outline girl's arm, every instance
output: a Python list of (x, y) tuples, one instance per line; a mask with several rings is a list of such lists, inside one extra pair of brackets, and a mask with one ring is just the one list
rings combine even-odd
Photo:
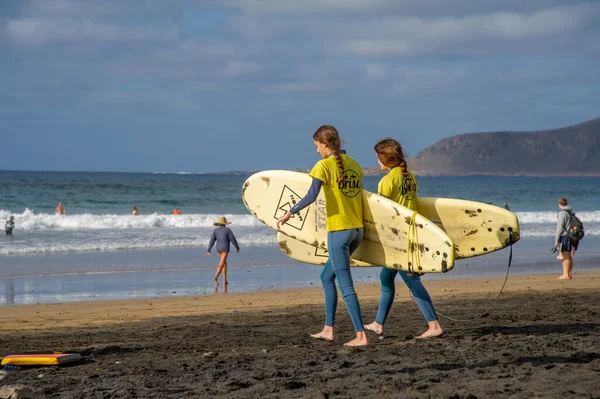
[(292, 215), (300, 211), (315, 201), (317, 197), (323, 183), (321, 180), (313, 177), (312, 183), (308, 193), (294, 206), (281, 217), (277, 222), (277, 229), (279, 229), (280, 225), (286, 223), (290, 219)]
[(323, 182), (317, 178), (313, 178), (312, 181), (311, 186), (308, 192), (295, 206), (290, 209), (290, 212), (292, 215), (297, 213), (314, 202), (319, 194)]
[(210, 239), (207, 251), (207, 253), (211, 253), (210, 252), (213, 246), (216, 241), (216, 235), (214, 231), (213, 231), (212, 235)]

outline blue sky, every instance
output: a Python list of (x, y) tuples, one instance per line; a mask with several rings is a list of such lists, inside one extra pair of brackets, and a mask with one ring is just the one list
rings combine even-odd
[(397, 138), (411, 155), (446, 137), (467, 132), (514, 130), (523, 131), (556, 128), (600, 117), (600, 1), (554, 0), (178, 0), (0, 0), (0, 169), (38, 170), (208, 172), (235, 170), (310, 168), (318, 159), (310, 136), (320, 124), (334, 124), (339, 130), (348, 152), (364, 166), (377, 165), (372, 148), (377, 139), (389, 136)]

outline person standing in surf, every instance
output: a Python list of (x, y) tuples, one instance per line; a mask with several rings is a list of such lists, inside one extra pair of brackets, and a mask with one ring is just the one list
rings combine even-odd
[(368, 341), (364, 328), (359, 301), (354, 288), (352, 275), (350, 269), (350, 256), (360, 244), (363, 236), (362, 186), (363, 171), (359, 164), (341, 149), (341, 142), (337, 130), (332, 125), (322, 125), (313, 135), (313, 141), (317, 152), (323, 159), (317, 162), (309, 174), (313, 180), (309, 192), (277, 221), (277, 229), (294, 215), (315, 201), (322, 187), (325, 197), (327, 240), (329, 258), (321, 274), (325, 297), (325, 324), (322, 331), (311, 335), (311, 337), (328, 341), (334, 341), (334, 324), (338, 298), (335, 280), (337, 276), (341, 292), (356, 333), (356, 338), (344, 344), (348, 346), (366, 346)]
[(56, 209), (55, 208), (55, 213), (58, 214), (62, 215), (66, 215), (66, 210), (63, 206), (62, 203), (59, 202), (59, 203)]
[[(409, 169), (406, 163), (402, 147), (396, 139), (386, 138), (379, 141), (374, 147), (379, 165), (381, 170), (389, 172), (378, 183), (378, 194), (388, 198), (412, 210), (417, 212), (417, 199), (418, 183), (414, 175)], [(367, 330), (372, 331), (379, 335), (383, 334), (383, 327), (394, 300), (395, 294), (395, 276), (399, 274), (411, 293), (420, 310), (428, 323), (429, 329), (416, 338), (420, 339), (440, 336), (445, 333), (439, 322), (430, 297), (420, 278), (420, 273), (413, 273), (382, 267), (380, 274), (381, 288), (380, 301), (375, 321), (365, 326)]]
[(9, 220), (6, 222), (5, 227), (5, 234), (8, 235), (12, 235), (12, 233), (15, 227), (14, 218), (14, 216), (10, 216)]
[(223, 282), (224, 292), (227, 292), (227, 258), (230, 250), (230, 246), (233, 245), (239, 254), (240, 248), (236, 239), (236, 238), (231, 229), (225, 226), (231, 224), (223, 215), (213, 225), (218, 227), (213, 232), (205, 255), (210, 256), (210, 252), (216, 241), (216, 249), (219, 256), (220, 260), (216, 273), (214, 277), (215, 293), (218, 289), (218, 278), (222, 272), (223, 276)]

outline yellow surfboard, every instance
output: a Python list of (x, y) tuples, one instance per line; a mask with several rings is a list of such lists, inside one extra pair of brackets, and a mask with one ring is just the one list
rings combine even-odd
[(517, 242), (520, 238), (519, 220), (513, 212), (494, 205), (468, 200), (445, 198), (436, 198), (422, 197), (417, 200), (417, 209), (420, 214), (437, 224), (451, 237), (455, 245), (455, 259), (463, 259), (478, 256), (497, 251)]
[(78, 361), (82, 359), (81, 355), (77, 353), (64, 353), (56, 352), (54, 353), (23, 353), (7, 354), (2, 357), (1, 365), (26, 366), (49, 365), (58, 365)]
[[(362, 190), (364, 233), (363, 241), (352, 256), (353, 261), (413, 272), (447, 272), (454, 267), (454, 242), (440, 227), (425, 217), (384, 197)], [(243, 201), (250, 213), (267, 226), (276, 229), (276, 221), (301, 199), (309, 190), (312, 180), (307, 174), (288, 171), (263, 171), (250, 176), (243, 185), (242, 194)], [(321, 193), (315, 202), (297, 214), (281, 227), (280, 232), (290, 238), (322, 250), (327, 250), (325, 207), (325, 201)]]
[[(454, 242), (455, 248), (455, 259), (464, 259), (482, 255), (503, 249), (516, 242), (520, 239), (520, 231), (518, 218), (514, 213), (501, 207), (475, 201), (459, 199), (421, 197), (417, 201), (418, 212), (442, 228)], [(323, 248), (316, 248), (300, 241), (291, 239), (286, 234), (278, 233), (277, 239), (281, 250), (291, 258), (304, 263), (324, 265), (328, 258), (327, 250)], [(352, 259), (351, 266), (368, 267), (381, 266), (356, 259)]]
[[(478, 256), (497, 251), (517, 242), (520, 238), (519, 222), (517, 216), (504, 208), (474, 201), (445, 198), (429, 198), (418, 198), (418, 211), (446, 231), (455, 244), (455, 259), (463, 259)], [(300, 262), (319, 265), (324, 265), (329, 257), (326, 249), (314, 247), (294, 239), (279, 232), (277, 238), (280, 248), (287, 256)], [(380, 266), (352, 258), (350, 266), (363, 267), (371, 267)]]

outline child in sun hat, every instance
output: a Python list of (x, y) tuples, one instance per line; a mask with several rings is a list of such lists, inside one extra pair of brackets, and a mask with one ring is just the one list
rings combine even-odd
[(227, 227), (231, 222), (228, 222), (225, 216), (220, 216), (217, 222), (213, 224), (218, 227), (213, 232), (205, 255), (210, 256), (210, 252), (216, 241), (216, 249), (219, 256), (220, 260), (216, 273), (214, 277), (215, 291), (218, 289), (218, 278), (221, 273), (223, 273), (223, 282), (225, 293), (227, 289), (227, 259), (231, 243), (236, 248), (238, 254), (240, 249), (234, 234), (231, 229)]

